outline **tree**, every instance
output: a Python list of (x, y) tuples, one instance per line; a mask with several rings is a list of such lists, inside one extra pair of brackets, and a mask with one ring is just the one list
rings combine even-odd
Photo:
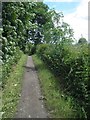
[(83, 44), (87, 43), (87, 42), (86, 38), (82, 37), (78, 40), (78, 44)]
[[(7, 38), (8, 44), (10, 46), (14, 47), (14, 48), (18, 46), (21, 49), (19, 50), (25, 51), (25, 48), (28, 43), (29, 42), (33, 43), (36, 46), (41, 43), (58, 43), (62, 41), (70, 41), (69, 38), (72, 38), (73, 34), (72, 30), (68, 24), (63, 22), (62, 21), (63, 15), (60, 11), (60, 13), (58, 13), (54, 10), (49, 10), (49, 7), (45, 4), (42, 2), (22, 2), (5, 2), (4, 1), (2, 10), (3, 10), (2, 14), (3, 20), (3, 36)], [(7, 53), (9, 54), (9, 49)], [(12, 46), (11, 44), (12, 41)], [(8, 47), (7, 48), (8, 50)]]
[(49, 16), (48, 9), (49, 9), (47, 5), (42, 2), (37, 2), (35, 6), (34, 5), (32, 11), (34, 15), (34, 16), (30, 21), (32, 22), (32, 26), (29, 28), (28, 33), (28, 38), (30, 42), (31, 40), (32, 44), (33, 42), (35, 46), (33, 47), (35, 47), (39, 44), (43, 42), (43, 35), (44, 37), (43, 32), (44, 31), (43, 28), (44, 28), (43, 25), (44, 27), (47, 22), (48, 24), (48, 16), (49, 18), (48, 14)]
[(62, 13), (63, 12), (58, 13), (54, 10), (49, 10), (49, 15), (48, 13), (49, 18), (47, 23), (43, 26), (43, 30), (44, 40), (46, 43), (50, 43), (59, 44), (60, 42), (65, 43), (69, 43), (69, 44), (73, 42), (73, 32), (74, 34), (73, 29), (71, 29), (70, 25), (64, 22), (63, 21), (63, 17), (64, 17)]

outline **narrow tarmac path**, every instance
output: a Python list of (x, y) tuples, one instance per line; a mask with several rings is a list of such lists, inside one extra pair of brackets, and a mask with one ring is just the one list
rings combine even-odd
[(24, 76), (22, 88), (21, 98), (20, 99), (17, 112), (16, 113), (15, 118), (48, 118), (48, 113), (47, 113), (45, 108), (44, 106), (43, 99), (40, 99), (42, 95), (41, 96), (41, 92), (39, 82), (35, 68), (35, 67), (33, 63), (32, 57), (30, 56), (28, 56), (27, 63), (26, 63)]

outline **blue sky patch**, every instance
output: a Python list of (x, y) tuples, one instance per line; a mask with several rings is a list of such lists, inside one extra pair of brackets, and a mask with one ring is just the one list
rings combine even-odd
[(48, 5), (51, 10), (53, 8), (58, 11), (62, 11), (64, 15), (70, 13), (74, 12), (79, 4), (81, 3), (79, 2), (43, 2)]

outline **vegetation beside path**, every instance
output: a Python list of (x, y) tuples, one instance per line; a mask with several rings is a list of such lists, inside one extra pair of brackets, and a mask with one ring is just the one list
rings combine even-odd
[(43, 44), (38, 46), (37, 53), (38, 57), (43, 61), (56, 77), (57, 75), (59, 79), (58, 80), (62, 89), (65, 94), (71, 96), (75, 102), (75, 106), (76, 104), (78, 107), (78, 113), (77, 117), (80, 118), (89, 118), (90, 114), (89, 110), (90, 106), (90, 95), (89, 88), (90, 90), (89, 73), (90, 69), (89, 64), (89, 59), (88, 44), (76, 44), (76, 45), (65, 43), (62, 43), (54, 45), (48, 44)]
[(21, 58), (18, 62), (16, 66), (15, 65), (9, 77), (8, 78), (7, 82), (3, 91), (2, 90), (3, 94), (3, 98), (2, 96), (3, 102), (2, 110), (3, 116), (2, 114), (3, 119), (6, 118), (12, 118), (14, 115), (16, 110), (20, 95), (21, 91), (22, 79), (24, 73), (24, 69), (23, 66), (26, 62), (27, 58), (27, 55), (23, 54)]
[[(64, 16), (62, 12), (58, 13), (55, 9), (50, 9), (47, 5), (42, 2), (2, 2), (1, 6), (2, 10), (2, 20), (1, 20), (3, 24), (1, 28), (0, 29), (0, 79), (1, 77), (0, 84), (1, 88), (2, 86), (4, 97), (3, 95), (4, 100), (3, 102), (4, 104), (2, 113), (4, 113), (3, 116), (8, 117), (12, 116), (12, 109), (14, 109), (13, 105), (13, 101), (16, 101), (17, 97), (13, 95), (15, 91), (13, 90), (15, 87), (16, 92), (18, 93), (17, 89), (18, 85), (17, 85), (15, 75), (18, 76), (18, 73), (23, 73), (15, 67), (22, 55), (22, 52), (28, 54), (28, 55), (37, 54), (40, 59), (47, 65), (47, 67), (44, 72), (43, 69), (43, 63), (41, 67), (41, 64), (37, 65), (38, 71), (40, 68), (41, 79), (43, 84), (43, 91), (47, 91), (45, 93), (47, 97), (46, 101), (50, 107), (50, 111), (55, 114), (57, 114), (53, 116), (60, 117), (74, 117), (78, 116), (78, 118), (90, 118), (90, 111), (89, 113), (90, 105), (90, 54), (89, 52), (90, 44), (83, 36), (78, 40), (77, 41), (74, 37), (74, 32), (70, 25), (69, 24), (64, 22)], [(53, 78), (50, 71), (50, 76), (47, 70), (48, 67), (57, 78), (58, 75), (58, 79), (57, 81), (55, 77)], [(60, 89), (62, 85), (63, 92), (59, 92), (61, 91), (58, 87), (58, 85)], [(40, 60), (36, 57), (34, 58), (38, 61)], [(11, 82), (15, 79), (15, 83)], [(73, 99), (75, 102), (74, 106), (73, 104)], [(78, 107), (78, 109), (76, 109), (76, 104)], [(24, 60), (21, 60), (21, 64), (22, 62)], [(60, 85), (57, 83), (60, 82)], [(14, 70), (16, 71), (14, 74)], [(72, 97), (67, 97), (70, 96)], [(76, 110), (73, 109), (75, 108)]]
[(67, 100), (65, 95), (60, 89), (60, 88), (58, 80), (55, 79), (57, 79), (50, 71), (43, 62), (44, 61), (39, 60), (41, 59), (36, 56), (38, 55), (34, 55), (33, 58), (37, 71), (41, 86), (43, 94), (45, 98), (46, 107), (47, 107), (51, 115), (51, 117), (56, 118), (75, 118), (77, 115), (77, 111), (73, 103), (73, 101), (71, 97), (67, 96)]

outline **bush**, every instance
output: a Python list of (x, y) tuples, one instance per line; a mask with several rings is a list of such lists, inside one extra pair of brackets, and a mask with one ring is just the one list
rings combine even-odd
[(90, 87), (89, 76), (88, 74), (90, 70), (88, 62), (89, 57), (88, 50), (88, 46), (87, 44), (79, 45), (65, 45), (60, 44), (58, 45), (40, 45), (37, 52), (38, 55), (42, 57), (41, 58), (49, 67), (53, 72), (56, 75), (61, 78), (62, 76), (62, 80), (60, 80), (60, 83), (64, 86), (64, 90), (66, 93), (67, 94), (73, 96), (73, 97), (76, 102), (80, 107), (84, 115), (84, 117), (89, 117), (90, 115), (88, 109), (89, 111), (90, 103), (90, 93), (89, 95)]
[(48, 49), (49, 45), (47, 44), (39, 44), (37, 47), (37, 51), (36, 51), (39, 56), (43, 56), (46, 49)]

